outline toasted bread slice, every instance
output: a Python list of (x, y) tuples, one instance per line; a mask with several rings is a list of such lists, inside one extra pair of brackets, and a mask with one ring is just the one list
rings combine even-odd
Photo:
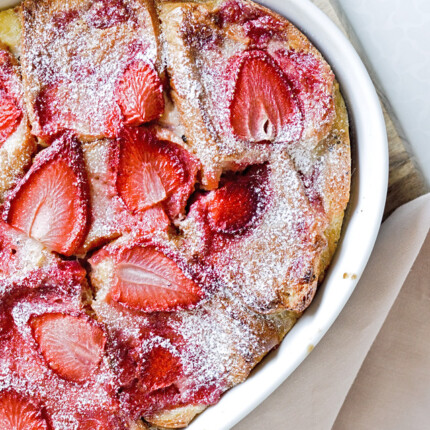
[[(175, 141), (181, 140), (169, 130), (158, 126), (150, 129), (142, 127), (138, 129), (124, 128), (120, 138), (114, 140), (106, 139), (83, 144), (83, 150), (89, 179), (92, 211), (92, 218), (89, 232), (80, 253), (84, 253), (126, 233), (130, 233), (136, 236), (146, 235), (169, 230), (172, 222), (179, 218), (183, 218), (188, 198), (193, 191), (199, 164), (186, 149)], [(180, 173), (171, 172), (175, 167)]]
[(289, 153), (302, 179), (308, 198), (319, 213), (323, 213), (328, 222), (324, 233), (328, 246), (321, 255), (319, 272), (319, 282), (323, 279), (325, 272), (332, 259), (339, 240), (346, 207), (349, 200), (351, 180), (351, 154), (348, 117), (346, 107), (337, 82), (335, 82), (334, 102), (335, 106), (335, 116), (332, 127), (326, 137), (320, 141), (316, 147), (311, 150), (298, 142), (289, 146)]
[[(347, 114), (342, 97), (336, 84), (336, 116), (329, 134), (312, 149), (300, 142), (289, 145), (287, 151), (274, 151), (267, 166), (267, 174), (261, 173), (256, 185), (258, 203), (254, 211), (261, 210), (248, 230), (233, 238), (208, 230), (207, 211), (217, 192), (204, 196), (191, 207), (189, 216), (180, 226), (184, 234), (177, 245), (188, 252), (190, 261), (197, 259), (213, 264), (214, 270), (229, 289), (255, 311), (266, 313), (284, 309), (303, 311), (310, 303), (332, 257), (338, 241), (345, 209), (348, 201), (351, 170)], [(236, 203), (230, 212), (231, 216), (241, 210)], [(226, 212), (230, 202), (226, 201), (219, 206)], [(240, 175), (232, 178), (237, 182), (242, 180)]]
[[(162, 2), (159, 6), (163, 33), (167, 44), (168, 66), (173, 91), (172, 95), (180, 111), (190, 144), (203, 164), (203, 185), (210, 189), (215, 187), (222, 172), (238, 165), (262, 163), (268, 159), (271, 146), (261, 142), (285, 145), (297, 140), (304, 140), (309, 145), (314, 145), (326, 135), (330, 129), (334, 118), (333, 97), (333, 75), (330, 68), (320, 54), (296, 28), (283, 18), (265, 8), (246, 0), (219, 0), (198, 2)], [(280, 91), (271, 94), (267, 81), (279, 83)], [(268, 107), (264, 98), (272, 103), (272, 107)]]
[(133, 214), (126, 206), (120, 197), (115, 184), (116, 178), (115, 166), (112, 160), (118, 145), (117, 141), (106, 139), (83, 144), (83, 149), (90, 188), (91, 210), (91, 218), (89, 231), (83, 244), (77, 254), (84, 254), (91, 250), (119, 237), (124, 234), (133, 232), (137, 235), (145, 233), (149, 234), (158, 230), (166, 230), (170, 223), (162, 208), (157, 205), (141, 214)]
[[(118, 262), (116, 258), (119, 248), (129, 245), (122, 240), (115, 245), (110, 245), (91, 259), (92, 269), (90, 276), (92, 284), (97, 290), (96, 299), (92, 306), (98, 317), (102, 321), (125, 342), (132, 345), (139, 351), (146, 351), (154, 345), (162, 345), (174, 351), (181, 364), (181, 370), (176, 377), (169, 381), (169, 389), (165, 386), (166, 394), (173, 391), (177, 394), (168, 400), (167, 407), (156, 409), (143, 406), (141, 412), (147, 422), (165, 428), (178, 428), (186, 425), (207, 406), (217, 401), (221, 394), (233, 386), (245, 380), (251, 370), (271, 349), (277, 345), (294, 324), (300, 314), (286, 311), (269, 315), (262, 315), (251, 312), (234, 298), (221, 297), (221, 293), (203, 302), (194, 309), (185, 309), (160, 315), (163, 322), (154, 323), (152, 315), (139, 312), (112, 299), (112, 289), (115, 285), (118, 274)], [(136, 266), (134, 279), (138, 279), (138, 270)], [(149, 331), (152, 337), (148, 339), (144, 334)], [(163, 404), (162, 396), (159, 403)]]
[[(82, 140), (115, 136), (126, 118), (126, 107), (121, 106), (121, 97), (126, 97), (128, 93), (122, 94), (122, 85), (135, 85), (128, 79), (138, 79), (141, 86), (143, 80), (150, 75), (154, 81), (160, 81), (157, 91), (161, 88), (162, 67), (158, 39), (158, 20), (151, 0), (126, 0), (113, 3), (76, 0), (65, 2), (58, 0), (26, 0), (21, 4), (22, 33), (22, 64), (25, 87), (25, 97), (34, 134), (48, 141), (50, 136), (64, 129), (74, 130)], [(151, 88), (143, 87), (142, 91), (151, 91)], [(157, 93), (157, 97), (162, 99), (162, 95)]]
[(25, 170), (31, 162), (31, 158), (36, 150), (36, 142), (31, 133), (23, 100), (21, 80), (19, 68), (17, 61), (9, 51), (6, 45), (0, 42), (0, 87), (2, 102), (6, 104), (2, 107), (2, 125), (3, 129), (0, 133), (0, 201), (4, 200), (5, 194), (17, 181), (24, 174)]

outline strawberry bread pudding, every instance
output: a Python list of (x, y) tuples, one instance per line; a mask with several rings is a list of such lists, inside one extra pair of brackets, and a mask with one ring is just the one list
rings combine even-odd
[(351, 169), (347, 112), (334, 75), (322, 56), (291, 23), (271, 11), (248, 0), (155, 1), (151, 0), (24, 0), (18, 8), (0, 12), (0, 429), (25, 430), (101, 430), (182, 428), (230, 388), (245, 380), (255, 365), (282, 340), (312, 300), (335, 252), (349, 195)]

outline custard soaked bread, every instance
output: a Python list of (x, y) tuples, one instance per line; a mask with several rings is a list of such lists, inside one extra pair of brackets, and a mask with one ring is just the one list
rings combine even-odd
[(25, 0), (18, 9), (0, 12), (0, 77), (1, 111), (0, 132), (0, 198), (0, 423), (13, 423), (18, 414), (26, 429), (103, 430), (182, 428), (207, 407), (217, 402), (225, 391), (244, 381), (259, 361), (279, 343), (310, 304), (335, 252), (350, 189), (350, 153), (347, 112), (334, 74), (319, 52), (291, 23), (266, 8), (247, 0), (187, 1), (111, 0)]
[(123, 122), (137, 124), (157, 119), (163, 110), (162, 85), (160, 77), (163, 72), (160, 59), (157, 18), (151, 0), (106, 1), (74, 0), (65, 2), (52, 0), (27, 0), (22, 3), (23, 50), (22, 65), (26, 100), (34, 133), (44, 139), (64, 129), (74, 130), (79, 137), (86, 139), (97, 137), (115, 137)]
[(297, 29), (284, 19), (265, 8), (246, 0), (241, 2), (229, 1), (185, 2), (162, 2), (160, 6), (163, 32), (168, 43), (168, 66), (174, 98), (189, 133), (190, 143), (202, 161), (204, 168), (203, 182), (208, 188), (215, 186), (224, 168), (231, 168), (240, 163), (252, 164), (265, 162), (270, 154), (270, 146), (263, 146), (261, 142), (273, 143), (278, 147), (300, 139), (316, 143), (328, 133), (334, 118), (333, 109), (334, 75), (319, 53)]

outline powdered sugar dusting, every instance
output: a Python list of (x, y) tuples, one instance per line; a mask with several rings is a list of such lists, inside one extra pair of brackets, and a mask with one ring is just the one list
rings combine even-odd
[[(132, 60), (142, 60), (155, 67), (159, 65), (158, 58), (158, 49), (151, 18), (147, 9), (142, 7), (142, 2), (135, 0), (93, 2), (87, 1), (76, 2), (30, 1), (24, 2), (23, 10), (24, 22), (24, 42), (23, 71), (26, 84), (25, 88), (33, 130), (42, 136), (62, 128), (74, 129), (83, 137), (98, 137), (115, 135), (122, 119), (115, 97), (115, 88), (127, 64)], [(98, 21), (100, 13), (113, 13), (111, 3), (119, 10), (117, 20), (100, 25)], [(100, 12), (103, 7), (108, 9)]]
[[(330, 68), (320, 55), (293, 26), (254, 4), (237, 0), (216, 1), (215, 11), (204, 3), (159, 3), (162, 34), (158, 37), (157, 18), (147, 0), (24, 0), (22, 13), (24, 18), (23, 74), (26, 100), (33, 133), (51, 142), (51, 134), (66, 128), (74, 130), (81, 140), (62, 147), (58, 156), (77, 174), (73, 185), (88, 187), (90, 214), (87, 234), (69, 260), (2, 222), (0, 226), (0, 392), (14, 390), (46, 411), (55, 429), (75, 430), (82, 425), (120, 430), (140, 416), (162, 418), (164, 413), (187, 412), (190, 419), (206, 405), (216, 403), (223, 392), (244, 380), (255, 365), (280, 342), (312, 299), (336, 241), (327, 233), (342, 217), (348, 198), (350, 174), (348, 127), (345, 108)], [(168, 70), (165, 113), (159, 120), (139, 130), (176, 143), (184, 150), (192, 152), (203, 167), (192, 180), (197, 190), (180, 213), (167, 218), (162, 202), (136, 216), (121, 199), (116, 186), (119, 139), (112, 139), (124, 128), (115, 98), (116, 85), (131, 61), (146, 61), (164, 78), (164, 68)], [(118, 257), (124, 249), (149, 246), (164, 254), (184, 276), (203, 289), (198, 302), (162, 312), (145, 312), (114, 299), (112, 291), (118, 280)], [(230, 110), (244, 53), (253, 50), (277, 72), (298, 106), (289, 129), (267, 125), (268, 141), (254, 143), (238, 137), (230, 125)], [(31, 322), (34, 316), (59, 313), (81, 319), (100, 328), (107, 337), (100, 365), (83, 382), (70, 381), (58, 374), (42, 353)], [(251, 188), (238, 195), (250, 200), (235, 210), (250, 211), (229, 230), (221, 213), (207, 215), (217, 189), (230, 181)], [(4, 150), (17, 164), (12, 176), (2, 169), (0, 179), (11, 187), (24, 172), (34, 144), (25, 120), (0, 150), (0, 169)], [(58, 142), (35, 157), (34, 169), (58, 150)], [(9, 199), (1, 210), (8, 211)]]
[[(308, 145), (316, 142), (326, 135), (333, 121), (333, 74), (321, 56), (295, 28), (256, 5), (250, 4), (243, 5), (240, 1), (227, 0), (216, 5), (215, 10), (203, 5), (161, 6), (161, 18), (167, 41), (171, 75), (183, 121), (186, 125), (192, 148), (201, 160), (204, 168), (204, 181), (211, 181), (205, 175), (219, 177), (221, 171), (230, 169), (232, 164), (256, 164), (268, 161), (270, 150), (258, 143), (249, 143), (235, 136), (230, 124), (230, 104), (234, 96), (240, 59), (243, 54), (252, 50), (270, 53), (294, 94), (301, 111), (288, 125), (277, 132), (272, 141), (278, 144), (294, 141), (299, 134), (306, 140)], [(304, 67), (303, 74), (299, 68)]]

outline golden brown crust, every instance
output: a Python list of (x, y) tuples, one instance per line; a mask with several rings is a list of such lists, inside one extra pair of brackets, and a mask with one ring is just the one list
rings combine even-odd
[(191, 422), (194, 417), (203, 412), (207, 407), (199, 405), (191, 406), (179, 407), (175, 409), (171, 410), (156, 412), (150, 415), (145, 416), (145, 420), (149, 423), (153, 425), (157, 426), (157, 428), (182, 428), (187, 426)]

